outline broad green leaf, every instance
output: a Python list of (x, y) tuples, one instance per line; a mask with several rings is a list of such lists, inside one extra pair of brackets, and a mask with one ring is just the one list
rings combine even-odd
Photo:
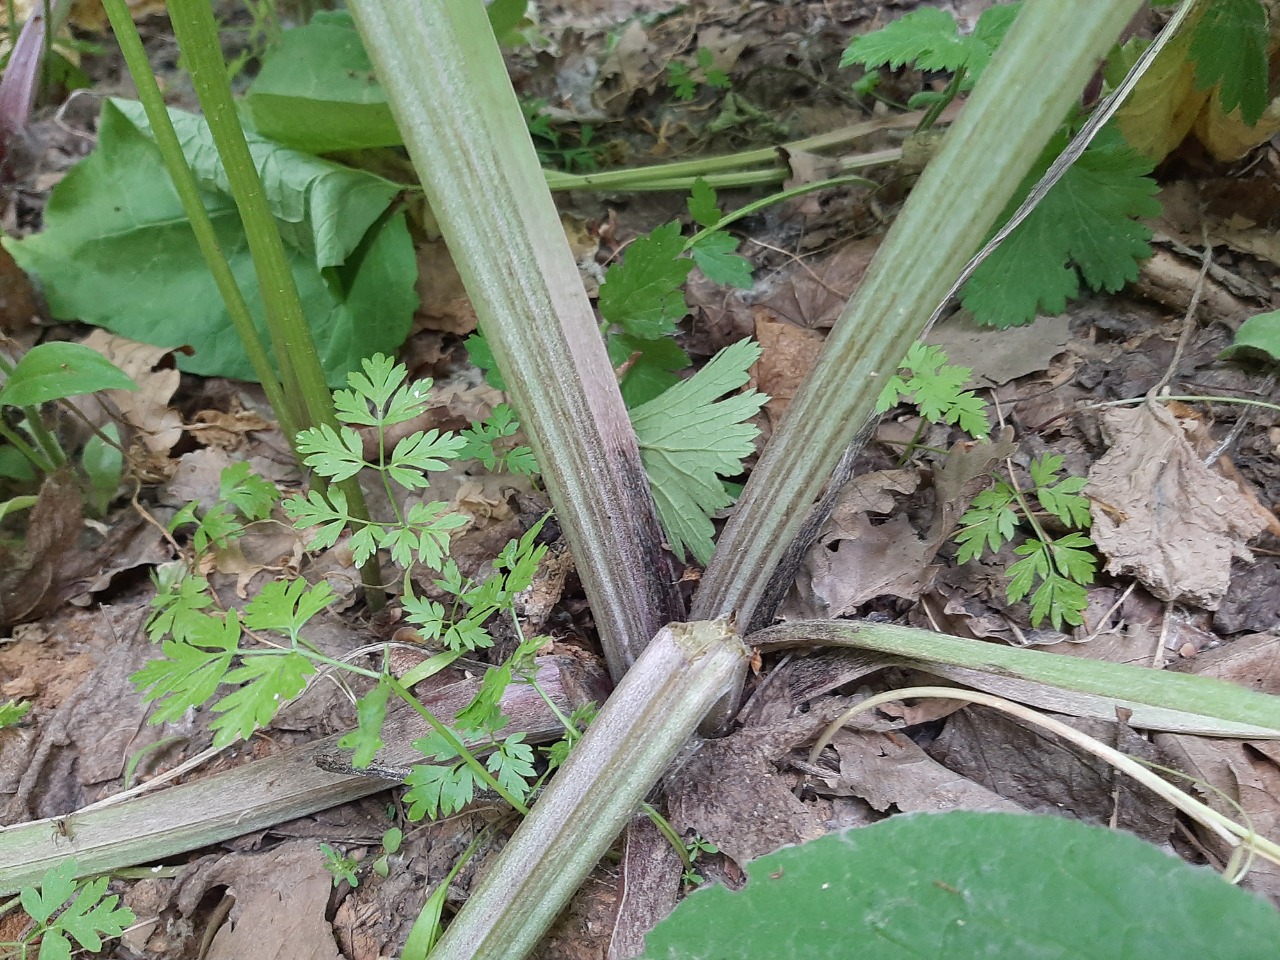
[(527, 14), (529, 0), (489, 0), (486, 11), (496, 39), (504, 46), (517, 44), (524, 39), (519, 28), (530, 23)]
[[(961, 292), (963, 303), (981, 324), (1003, 327), (1030, 323), (1038, 312), (1061, 314), (1068, 299), (1077, 295), (1081, 277), (1093, 289), (1114, 292), (1137, 277), (1139, 261), (1150, 256), (1150, 229), (1133, 218), (1159, 215), (1161, 207), (1154, 197), (1157, 187), (1148, 174), (1152, 165), (1112, 131), (1104, 130), (1009, 237), (979, 266)], [(1017, 194), (1020, 201), (1058, 150), (1051, 149)], [(1060, 136), (1054, 144), (1059, 150), (1064, 143)]]
[(1216, 0), (1204, 5), (1204, 11), (1193, 31), (1189, 53), (1194, 63), (1197, 89), (1217, 87), (1220, 103), (1226, 113), (1238, 108), (1245, 123), (1253, 126), (1262, 116), (1268, 104), (1267, 15), (1263, 5), (1256, 0)]
[(374, 70), (349, 14), (344, 11), (319, 11), (308, 25), (286, 31), (267, 55), (243, 102), (246, 115), (258, 133), (289, 147), (315, 154), (400, 145), (403, 141), (388, 107), (385, 90), (375, 77)]
[(673, 333), (676, 324), (687, 312), (683, 286), (694, 262), (681, 256), (684, 246), (679, 223), (674, 221), (656, 228), (647, 235), (639, 237), (626, 249), (623, 261), (610, 266), (600, 290), (599, 307), (602, 317), (609, 323), (621, 327), (626, 333), (642, 338), (655, 338)]
[(1234, 356), (1240, 351), (1257, 351), (1275, 360), (1280, 360), (1280, 311), (1273, 311), (1252, 316), (1242, 324), (1236, 332), (1232, 345), (1224, 352), (1224, 356)]
[(681, 558), (690, 552), (699, 563), (706, 565), (714, 549), (711, 514), (733, 502), (721, 479), (742, 473), (742, 460), (753, 451), (757, 427), (747, 422), (763, 405), (767, 397), (753, 390), (722, 400), (718, 399), (748, 381), (747, 369), (759, 357), (760, 346), (746, 339), (721, 350), (701, 371), (630, 413), (644, 464), (650, 478), (658, 514), (672, 551)]
[(748, 883), (738, 892), (719, 886), (695, 891), (647, 937), (646, 960), (970, 960), (1033, 958), (1084, 960), (1270, 960), (1280, 942), (1280, 913), (1256, 896), (1230, 884), (1207, 868), (1193, 867), (1131, 835), (1052, 816), (955, 812), (901, 816), (777, 851), (747, 864)]
[(4, 501), (0, 501), (0, 521), (2, 521), (9, 513), (33, 508), (40, 498), (35, 495), (22, 495)]
[[(55, 189), (45, 211), (45, 231), (20, 241), (3, 241), (22, 267), (40, 277), (54, 316), (97, 324), (134, 340), (169, 347), (189, 346), (194, 353), (177, 357), (179, 368), (193, 373), (256, 379), (201, 256), (190, 227), (135, 103), (109, 100), (103, 107), (97, 150), (74, 167)], [(290, 262), (330, 386), (337, 386), (365, 354), (395, 351), (407, 332), (416, 303), (416, 263), (402, 212), (383, 218), (398, 185), (256, 139), (250, 144), (288, 248)], [(256, 276), (235, 205), (219, 184), (224, 180), (202, 119), (172, 111), (190, 161), (205, 188), (204, 199), (221, 245), (261, 331), (265, 332)]]
[[(248, 135), (249, 149), (265, 189), (268, 203), (286, 244), (311, 259), (319, 268), (340, 266), (349, 258), (403, 187), (378, 176), (281, 146), (269, 139)], [(198, 116), (178, 110), (169, 111), (185, 155), (201, 186), (229, 198), (231, 189), (206, 121)], [(109, 101), (147, 140), (155, 141), (149, 123), (139, 102), (120, 99)]]
[(84, 345), (70, 342), (48, 342), (34, 347), (23, 356), (6, 380), (0, 392), (0, 406), (36, 406), (46, 402), (108, 389), (137, 390), (137, 385), (131, 378), (100, 353)]

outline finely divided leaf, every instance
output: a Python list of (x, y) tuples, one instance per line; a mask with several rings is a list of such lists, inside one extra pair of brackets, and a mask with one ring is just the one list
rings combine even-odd
[(242, 685), (215, 703), (212, 710), (220, 715), (209, 725), (215, 732), (213, 744), (215, 748), (226, 746), (238, 739), (247, 739), (255, 730), (269, 722), (280, 708), (304, 689), (307, 676), (315, 672), (316, 667), (310, 659), (298, 652), (281, 655), (263, 653), (246, 657), (241, 666), (227, 673), (225, 683)]
[(189, 613), (185, 625), (185, 640), (168, 639), (161, 644), (163, 658), (150, 661), (129, 677), (138, 690), (146, 690), (143, 701), (161, 700), (149, 722), (158, 723), (179, 718), (187, 709), (203, 705), (214, 693), (226, 674), (237, 648), (241, 632), (237, 614), (232, 610), (223, 618), (195, 612)]
[(1220, 103), (1226, 113), (1238, 108), (1245, 123), (1252, 127), (1262, 116), (1268, 104), (1267, 13), (1258, 0), (1215, 0), (1207, 5), (1191, 36), (1190, 56), (1195, 63), (1196, 86), (1201, 90), (1217, 86)]
[(734, 476), (742, 471), (742, 459), (752, 452), (757, 428), (747, 422), (768, 398), (753, 390), (722, 400), (716, 399), (746, 383), (748, 368), (761, 354), (758, 345), (745, 339), (722, 350), (703, 369), (654, 400), (630, 412), (641, 450), (641, 455), (651, 481), (659, 516), (672, 550), (682, 558), (690, 552), (701, 565), (709, 561), (714, 548), (711, 514), (733, 502), (720, 478)]
[(294, 579), (282, 579), (266, 583), (259, 593), (245, 605), (243, 623), (252, 630), (272, 631), (287, 634), (296, 641), (299, 632), (310, 619), (334, 601), (336, 596), (327, 581), (321, 581), (312, 588), (301, 577)]
[(969, 73), (969, 84), (979, 76), (1016, 15), (1019, 3), (991, 7), (980, 17), (972, 34), (965, 36), (959, 34), (956, 21), (949, 13), (930, 7), (917, 10), (872, 33), (855, 38), (842, 56), (841, 67), (860, 63), (869, 68), (884, 66), (897, 69), (908, 63), (923, 71), (956, 71), (963, 67)]
[(841, 58), (841, 67), (861, 63), (868, 67), (887, 66), (895, 70), (913, 62), (922, 70), (941, 70), (954, 71), (965, 64), (971, 52), (971, 45), (959, 35), (954, 17), (944, 11), (930, 7), (914, 11), (876, 31), (856, 38), (849, 45)]
[(365, 461), (363, 453), (363, 441), (359, 433), (351, 427), (343, 426), (336, 431), (326, 423), (299, 433), (296, 439), (298, 452), (304, 458), (303, 462), (334, 482), (339, 483), (354, 476), (370, 464)]
[[(1004, 328), (1031, 322), (1038, 311), (1059, 314), (1078, 291), (1080, 275), (1091, 288), (1115, 292), (1138, 275), (1138, 262), (1150, 255), (1150, 229), (1132, 218), (1157, 216), (1161, 207), (1154, 197), (1157, 186), (1147, 175), (1152, 165), (1123, 143), (1119, 135), (1105, 130), (1000, 247), (980, 265), (964, 288), (961, 300), (980, 323)], [(1027, 182), (1027, 190), (1039, 175), (1038, 170)]]
[(266, 519), (280, 496), (279, 488), (253, 471), (248, 461), (240, 461), (223, 469), (220, 477), (219, 500), (231, 503), (247, 520), (256, 521)]

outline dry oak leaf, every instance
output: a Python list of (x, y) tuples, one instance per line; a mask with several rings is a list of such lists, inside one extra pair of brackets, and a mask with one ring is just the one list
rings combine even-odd
[(1086, 493), (1092, 499), (1092, 538), (1105, 557), (1109, 574), (1135, 576), (1160, 600), (1190, 603), (1211, 610), (1216, 609), (1229, 588), (1231, 558), (1253, 559), (1244, 543), (1265, 528), (1267, 522), (1237, 485), (1205, 467), (1190, 447), (1176, 418), (1165, 408), (1148, 403), (1137, 408), (1109, 410), (1103, 417), (1103, 433), (1111, 449), (1091, 468)]

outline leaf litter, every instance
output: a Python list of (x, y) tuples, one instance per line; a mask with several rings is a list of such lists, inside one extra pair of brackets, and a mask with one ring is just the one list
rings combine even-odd
[[(784, 610), (792, 617), (857, 615), (897, 619), (1008, 643), (1052, 643), (1059, 652), (1210, 673), (1280, 694), (1275, 672), (1277, 541), (1261, 511), (1280, 501), (1274, 416), (1257, 414), (1225, 457), (1235, 469), (1203, 466), (1197, 431), (1221, 438), (1240, 412), (1208, 405), (1176, 413), (1157, 403), (1099, 414), (1084, 403), (1141, 396), (1168, 367), (1177, 320), (1117, 294), (1074, 305), (1064, 315), (997, 335), (958, 321), (935, 335), (995, 396), (1017, 442), (998, 436), (998, 450), (965, 439), (953, 428), (928, 428), (924, 452), (898, 462), (919, 421), (909, 409), (889, 415), (809, 556)], [(123, 788), (127, 760), (145, 750), (132, 776), (146, 778), (194, 754), (209, 742), (207, 715), (156, 729), (126, 678), (151, 654), (139, 627), (149, 595), (145, 577), (173, 556), (161, 529), (185, 501), (214, 501), (221, 467), (242, 460), (284, 484), (301, 482), (253, 389), (232, 385), (206, 404), (157, 351), (100, 334), (104, 355), (126, 359), (141, 388), (131, 408), (116, 400), (150, 465), (139, 513), (127, 504), (101, 522), (108, 534), (84, 527), (70, 501), (52, 487), (27, 527), (28, 553), (10, 568), (20, 580), (0, 594), (10, 640), (0, 648), (0, 694), (35, 700), (30, 723), (0, 735), (0, 798), (9, 804), (4, 821), (63, 814)], [(768, 664), (750, 687), (739, 731), (699, 746), (665, 784), (673, 823), (718, 845), (703, 873), (732, 885), (742, 881), (741, 863), (783, 845), (902, 811), (937, 809), (1056, 809), (1135, 830), (1194, 859), (1226, 858), (1211, 835), (1187, 836), (1166, 810), (1083, 757), (982, 709), (904, 703), (839, 734), (815, 767), (806, 761), (806, 743), (858, 695), (911, 679), (902, 668), (817, 653)], [(228, 843), (189, 864), (178, 879), (133, 882), (126, 898), (155, 924), (130, 933), (129, 950), (161, 957), (184, 957), (214, 914), (222, 919), (207, 956), (373, 956), (403, 940), (418, 906), (417, 877), (440, 878), (478, 826), (466, 817), (434, 825), (406, 844), (406, 869), (337, 893), (317, 863), (316, 837), (372, 858), (385, 820), (380, 803), (362, 801)], [(850, 190), (833, 211), (809, 197), (767, 212), (749, 234), (775, 249), (746, 247), (761, 278), (750, 291), (725, 291), (693, 276), (680, 342), (703, 359), (754, 332), (762, 347), (751, 384), (772, 397), (757, 421), (776, 425), (879, 243), (876, 236), (848, 237), (876, 220), (866, 196)], [(1089, 474), (1095, 538), (1109, 567), (1090, 593), (1083, 629), (1030, 631), (1026, 605), (1007, 603), (995, 561), (953, 566), (949, 535), (991, 468), (1010, 457), (1018, 470), (1048, 450)], [(716, 36), (699, 25), (710, 11), (696, 7), (650, 25), (633, 18), (598, 64), (603, 87), (582, 112), (644, 107), (651, 156), (707, 146), (696, 124), (673, 125), (660, 104), (670, 39), (677, 31), (726, 62), (783, 63), (800, 13), (780, 10), (774, 23), (749, 13)], [(1160, 734), (1149, 740), (1120, 720), (1086, 721), (1102, 739), (1191, 773), (1207, 801), (1230, 813), (1235, 800), (1261, 834), (1278, 834), (1279, 757), (1274, 746)], [(408, 351), (419, 373), (438, 377), (431, 424), (462, 426), (486, 414), (499, 395), (457, 371), (473, 317), (439, 248), (419, 245), (424, 301)], [(1227, 248), (1202, 310), (1200, 333), (1176, 372), (1175, 386), (1257, 382), (1216, 360), (1234, 318), (1214, 312), (1269, 286), (1275, 255), (1247, 231), (1225, 196), (1178, 241), (1198, 246), (1202, 225)], [(276, 571), (304, 569), (354, 593), (355, 572), (341, 546), (308, 560), (288, 528), (277, 523), (216, 556), (209, 574), (232, 605)], [(530, 513), (529, 490), (460, 472), (441, 478), (442, 495), (474, 519), (454, 543), (463, 565), (480, 566)], [(609, 865), (600, 866), (539, 953), (547, 957), (604, 957), (626, 884)], [(236, 752), (259, 757), (347, 722), (341, 702), (310, 692), (268, 731)], [(671, 220), (662, 201), (639, 198), (620, 208), (613, 200), (574, 199), (580, 219), (638, 232)], [(336, 653), (395, 624), (337, 617), (317, 633), (317, 642)], [(600, 44), (599, 24), (553, 8), (561, 50)], [(590, 617), (570, 580), (556, 615), (566, 637), (590, 632)], [(1161, 302), (1186, 303), (1186, 272), (1161, 278)], [(1246, 883), (1280, 899), (1280, 877), (1258, 866)], [(469, 866), (449, 892), (456, 906), (477, 872)], [(609, 255), (588, 232), (583, 258)], [(472, 819), (490, 823), (498, 813), (482, 804)], [(1252, 174), (1273, 183), (1273, 167)]]

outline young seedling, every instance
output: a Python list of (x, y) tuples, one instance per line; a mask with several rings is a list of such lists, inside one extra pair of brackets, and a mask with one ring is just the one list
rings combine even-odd
[(676, 99), (687, 102), (695, 99), (700, 85), (717, 90), (728, 90), (733, 85), (729, 76), (723, 69), (714, 66), (714, 51), (704, 47), (698, 49), (692, 65), (680, 60), (671, 60), (667, 66), (667, 83)]
[[(961, 546), (956, 558), (960, 564), (979, 557), (986, 551), (994, 552), (1015, 537), (1024, 525), (1030, 531), (1014, 551), (1021, 559), (1008, 567), (1007, 599), (1015, 604), (1031, 593), (1031, 623), (1038, 627), (1047, 617), (1055, 629), (1082, 624), (1087, 601), (1085, 587), (1093, 581), (1098, 562), (1091, 550), (1094, 545), (1084, 532), (1091, 522), (1088, 498), (1080, 495), (1088, 480), (1082, 477), (1061, 476), (1064, 457), (1048, 453), (1031, 462), (1028, 469), (1032, 485), (1028, 491), (1019, 488), (1010, 464), (1009, 479), (997, 478), (994, 486), (980, 493), (961, 519), (955, 539)], [(1048, 533), (1041, 518), (1049, 515), (1069, 531), (1056, 538)], [(1032, 510), (1031, 499), (1038, 501), (1041, 511)]]

